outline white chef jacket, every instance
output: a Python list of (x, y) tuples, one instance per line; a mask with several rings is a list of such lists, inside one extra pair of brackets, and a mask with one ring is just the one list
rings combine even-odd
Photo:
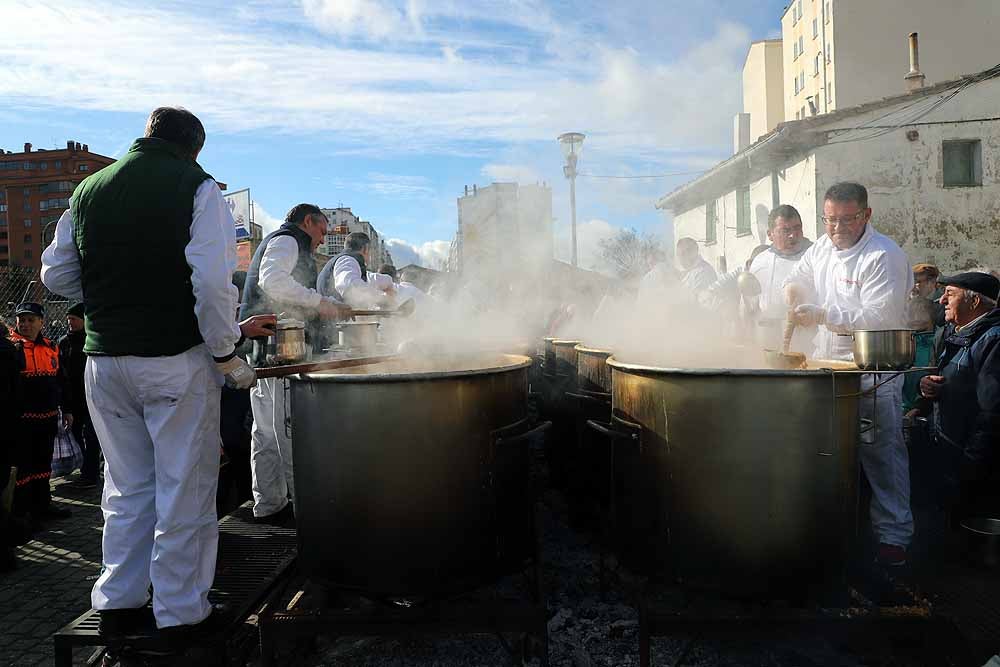
[[(190, 233), (191, 238), (185, 249), (185, 257), (192, 271), (191, 280), (195, 301), (194, 309), (200, 333), (211, 354), (216, 357), (223, 357), (232, 353), (242, 334), (235, 319), (238, 303), (238, 290), (232, 283), (232, 275), (237, 266), (235, 225), (229, 208), (226, 204), (215, 181), (208, 178), (196, 189)], [(73, 238), (73, 212), (71, 206), (57, 221), (55, 237), (42, 254), (41, 282), (52, 292), (77, 301), (85, 301), (81, 280), (80, 257)], [(153, 291), (150, 298), (156, 298)]]
[(828, 236), (824, 236), (811, 246), (793, 268), (784, 284), (796, 284), (804, 288), (807, 294), (805, 303), (817, 304), (826, 309), (826, 325), (820, 327), (815, 341), (817, 358), (849, 360), (853, 359), (853, 339), (849, 336), (837, 336), (857, 330), (872, 330), (906, 328), (905, 303), (913, 284), (913, 277), (907, 256), (894, 241), (876, 231), (869, 222), (858, 243), (847, 250), (838, 250)]
[(702, 258), (700, 256), (694, 267), (686, 271), (677, 268), (681, 272), (681, 284), (688, 290), (693, 293), (707, 289), (715, 283), (717, 279), (717, 273), (709, 263)]
[(285, 235), (272, 238), (264, 250), (259, 269), (258, 285), (273, 302), (283, 307), (298, 307), (312, 309), (317, 309), (323, 297), (314, 287), (303, 286), (291, 276), (298, 261), (299, 247), (295, 237)]
[(360, 263), (355, 259), (347, 255), (341, 255), (335, 260), (334, 269), (334, 286), (337, 292), (342, 295), (345, 301), (354, 308), (363, 309), (373, 307), (384, 295), (384, 291), (393, 285), (391, 278), (387, 275), (367, 272), (368, 281), (362, 280)]
[[(787, 278), (792, 272), (796, 264), (812, 245), (810, 241), (803, 239), (802, 245), (798, 252), (791, 254), (780, 254), (772, 247), (758, 255), (751, 264), (750, 271), (757, 279), (761, 286), (761, 293), (759, 297), (760, 318), (774, 322), (772, 326), (758, 327), (758, 339), (764, 347), (778, 350), (783, 343), (784, 323), (787, 318), (788, 307), (784, 299), (783, 287)], [(793, 333), (790, 350), (812, 356), (813, 352), (813, 341), (817, 333), (817, 327), (796, 327)]]
[(401, 281), (396, 286), (397, 303), (400, 305), (408, 300), (413, 300), (415, 306), (418, 310), (427, 301), (428, 295), (415, 285), (405, 281)]

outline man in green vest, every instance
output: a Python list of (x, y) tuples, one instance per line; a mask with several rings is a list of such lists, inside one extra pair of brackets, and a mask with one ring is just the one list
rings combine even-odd
[(236, 325), (237, 290), (230, 280), (236, 264), (235, 224), (216, 182), (195, 161), (206, 139), (203, 125), (193, 114), (181, 108), (158, 108), (150, 114), (145, 133), (120, 160), (87, 178), (75, 189), (69, 208), (57, 222), (55, 238), (43, 255), (42, 281), (52, 292), (85, 302), (85, 387), (94, 427), (105, 453), (103, 568), (91, 595), (92, 606), (101, 612), (101, 631), (108, 639), (132, 631), (142, 618), (152, 583), (155, 625), (177, 637), (206, 621), (211, 611), (207, 595), (214, 578), (218, 535), (215, 501), (219, 464), (220, 388), (224, 384), (242, 389), (253, 385), (256, 374), (235, 352), (243, 336), (268, 335), (266, 316)]

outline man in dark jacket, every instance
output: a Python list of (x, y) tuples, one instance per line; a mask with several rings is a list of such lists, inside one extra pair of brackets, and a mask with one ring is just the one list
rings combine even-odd
[(70, 386), (72, 403), (67, 409), (73, 414), (72, 432), (83, 451), (83, 464), (80, 470), (80, 479), (73, 484), (79, 488), (92, 488), (97, 484), (100, 453), (100, 445), (91, 420), (87, 404), (84, 386), (84, 374), (87, 356), (83, 351), (86, 335), (84, 328), (84, 303), (76, 303), (67, 312), (67, 324), (69, 331), (59, 342), (59, 362)]
[(3, 426), (0, 430), (0, 572), (9, 571), (16, 566), (12, 541), (12, 530), (7, 511), (2, 501), (5, 489), (9, 482), (11, 466), (14, 459), (14, 449), (18, 442), (19, 424), (21, 416), (20, 393), (20, 372), (24, 361), (18, 351), (8, 338), (9, 333), (5, 325), (0, 322), (0, 422)]
[(959, 519), (973, 514), (1000, 517), (996, 491), (1000, 474), (997, 452), (1000, 441), (1000, 310), (996, 309), (1000, 281), (988, 274), (972, 272), (939, 279), (945, 289), (940, 301), (945, 307), (945, 316), (948, 323), (939, 345), (938, 374), (922, 378), (920, 388), (922, 396), (933, 403), (933, 433), (944, 459), (945, 490)]
[[(22, 406), (20, 423), (21, 435), (15, 456), (15, 464), (18, 468), (13, 511), (16, 516), (30, 517), (31, 522), (69, 517), (70, 510), (52, 505), (50, 483), (54, 441), (58, 428), (58, 417), (63, 398), (71, 393), (60, 370), (57, 346), (41, 334), (44, 323), (44, 311), (39, 303), (25, 302), (16, 307), (16, 331), (11, 336), (12, 343), (21, 351), (23, 359), (21, 374)], [(73, 416), (67, 407), (62, 414), (67, 426), (72, 426)]]

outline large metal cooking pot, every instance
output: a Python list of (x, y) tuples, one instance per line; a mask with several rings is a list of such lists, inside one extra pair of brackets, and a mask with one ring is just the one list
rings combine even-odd
[(610, 394), (611, 390), (611, 369), (607, 364), (607, 359), (613, 354), (609, 349), (593, 348), (580, 344), (575, 347), (577, 368), (577, 384), (579, 389), (588, 392), (598, 392)]
[(914, 365), (916, 346), (913, 329), (895, 329), (893, 330), (859, 330), (847, 335), (854, 336), (853, 354), (856, 365), (863, 370), (906, 370)]
[(629, 540), (623, 562), (664, 570), (687, 583), (743, 594), (775, 594), (788, 587), (843, 585), (849, 553), (856, 534), (858, 410), (855, 395), (860, 391), (860, 374), (821, 369), (795, 371), (661, 368), (627, 363), (611, 358), (613, 411), (623, 445), (616, 449), (615, 468), (622, 468), (620, 516)]
[(339, 342), (340, 346), (351, 349), (360, 350), (369, 350), (374, 348), (377, 344), (377, 333), (379, 325), (377, 322), (343, 322), (338, 325), (339, 333)]
[(550, 375), (555, 373), (556, 364), (555, 349), (554, 343), (557, 338), (553, 337), (547, 337), (543, 339), (543, 360), (544, 372)]
[(291, 388), (295, 501), (299, 546), (298, 565), (308, 576), (334, 585), (388, 595), (428, 595), (479, 585), (505, 571), (518, 571), (532, 551), (530, 507), (526, 470), (522, 477), (520, 463), (529, 459), (526, 447), (513, 447), (527, 436), (527, 369), (531, 361), (527, 357), (497, 354), (474, 359), (424, 358), (416, 361), (401, 359), (365, 367), (291, 377)]
[(556, 374), (572, 378), (572, 384), (576, 384), (577, 366), (577, 353), (575, 348), (581, 342), (578, 340), (572, 340), (556, 339), (553, 343), (555, 354), (555, 370)]

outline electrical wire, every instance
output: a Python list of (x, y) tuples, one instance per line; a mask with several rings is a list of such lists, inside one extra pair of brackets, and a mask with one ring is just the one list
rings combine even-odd
[(664, 178), (676, 176), (692, 175), (705, 173), (706, 170), (699, 170), (695, 171), (675, 172), (671, 173), (648, 175), (608, 175), (594, 174), (578, 172), (577, 176), (592, 178), (619, 179), (649, 179)]

